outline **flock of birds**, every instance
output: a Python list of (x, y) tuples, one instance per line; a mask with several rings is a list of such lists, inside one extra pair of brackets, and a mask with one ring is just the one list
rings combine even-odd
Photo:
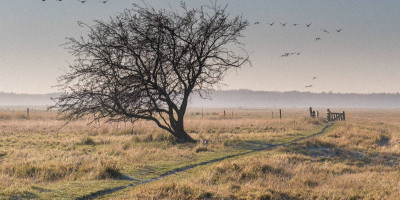
[[(306, 85), (305, 88), (310, 88), (314, 85), (311, 84), (310, 85)], [(313, 81), (318, 78), (315, 76), (313, 77)]]
[[(296, 27), (302, 25), (296, 23), (290, 24), (286, 22), (273, 22), (271, 23), (266, 23), (266, 25), (273, 26), (276, 24), (279, 26), (280, 25), (283, 27), (289, 26), (293, 26)], [(289, 56), (296, 55), (298, 56), (302, 53), (300, 52), (286, 52), (279, 56), (284, 58)], [(328, 34), (332, 32), (336, 32), (339, 33), (343, 31), (342, 27), (331, 31), (329, 31), (326, 29), (320, 29), (320, 31), (326, 34)], [(312, 25), (312, 23), (306, 23), (304, 24), (306, 28), (310, 28)], [(308, 84), (310, 85), (306, 85), (305, 88), (310, 88), (314, 85), (312, 84)], [(262, 23), (258, 21), (257, 21), (253, 23), (255, 24), (253, 25), (259, 25)], [(322, 39), (321, 37), (316, 37), (315, 40), (316, 42)], [(317, 78), (315, 75), (312, 80), (315, 81)]]
[[(275, 24), (280, 25), (283, 27), (290, 26), (290, 25), (296, 27), (302, 25), (296, 23), (290, 24), (286, 22), (274, 22), (270, 23), (265, 23), (270, 26), (274, 26)], [(279, 57), (288, 57), (294, 55), (300, 56), (301, 52), (287, 52), (283, 54)], [(331, 32), (326, 29), (319, 29), (324, 33), (328, 34)], [(304, 23), (305, 27), (310, 28), (312, 25), (312, 23)], [(334, 30), (335, 31), (338, 33), (342, 32), (344, 30), (342, 28)], [(87, 0), (76, 0), (79, 2), (83, 4), (87, 2)], [(98, 2), (105, 4), (109, 1), (108, 0), (102, 0)], [(262, 23), (258, 21), (257, 21), (253, 23), (255, 24), (253, 25), (259, 25)], [(306, 85), (305, 88), (310, 88), (314, 85), (310, 84), (308, 85)], [(321, 37), (317, 37), (316, 36), (315, 41), (317, 41), (321, 40)], [(317, 78), (315, 75), (312, 80), (316, 80)], [(55, 0), (60, 2), (63, 0)], [(43, 2), (47, 0), (42, 0)]]
[(287, 57), (293, 55), (299, 55), (302, 53), (300, 52), (292, 52), (290, 53), (285, 53), (280, 56), (281, 57)]
[[(285, 22), (286, 23), (282, 22), (279, 22), (279, 23), (282, 27), (286, 27), (288, 25), (289, 27), (289, 23)], [(321, 31), (328, 34), (331, 32), (326, 29), (320, 29), (320, 31)], [(311, 28), (312, 23), (305, 23), (305, 27), (309, 28), (310, 26)], [(342, 28), (334, 30), (335, 32), (339, 33), (343, 31), (343, 29)], [(271, 23), (265, 23), (268, 25), (273, 26), (274, 24), (278, 24), (277, 22), (273, 22)], [(302, 24), (293, 23), (295, 24), (291, 24), (291, 25), (296, 27), (297, 26), (301, 25)], [(258, 21), (253, 23), (255, 24), (253, 25), (258, 25), (262, 23)], [(317, 37), (316, 36), (315, 41), (317, 41), (321, 40), (321, 37)]]
[[(77, 0), (78, 2), (85, 3), (88, 1), (86, 0)], [(100, 1), (98, 2), (104, 3), (104, 4), (108, 2), (108, 0), (102, 0), (104, 1)], [(55, 0), (60, 2), (63, 0)], [(47, 0), (43, 0), (41, 1), (45, 1)]]

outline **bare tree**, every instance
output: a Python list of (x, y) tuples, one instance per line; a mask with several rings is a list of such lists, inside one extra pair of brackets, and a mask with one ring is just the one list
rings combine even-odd
[(248, 54), (240, 49), (241, 43), (237, 40), (242, 37), (241, 32), (249, 25), (248, 21), (243, 20), (241, 16), (230, 17), (226, 10), (226, 6), (222, 7), (216, 4), (194, 8), (188, 8), (185, 4), (181, 4), (181, 10), (157, 10), (147, 5), (142, 6), (136, 5), (115, 17), (110, 18), (107, 22), (101, 21), (95, 21), (94, 25), (78, 23), (89, 30), (87, 37), (73, 38), (67, 38), (66, 47), (76, 59), (69, 67), (68, 72), (59, 78), (59, 85), (63, 93), (56, 101), (56, 108), (71, 122), (89, 114), (95, 120), (104, 119), (109, 122), (122, 121), (150, 120), (176, 137), (179, 142), (191, 142), (195, 141), (184, 131), (184, 118), (189, 99), (191, 93), (206, 91), (212, 88), (221, 81), (227, 71), (232, 68), (238, 68), (249, 62)]

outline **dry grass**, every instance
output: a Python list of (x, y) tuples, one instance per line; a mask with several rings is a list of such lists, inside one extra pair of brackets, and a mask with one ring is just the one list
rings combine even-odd
[[(224, 119), (222, 110), (206, 110), (202, 118), (200, 110), (192, 110), (188, 112), (185, 124), (187, 131), (199, 142), (195, 144), (176, 144), (173, 138), (149, 122), (141, 121), (135, 124), (107, 124), (86, 126), (87, 120), (78, 121), (58, 130), (64, 123), (52, 112), (38, 111), (32, 112), (28, 118), (23, 111), (0, 111), (0, 199), (71, 199), (107, 188), (111, 188), (133, 183), (124, 176), (142, 179), (152, 178), (169, 170), (195, 163), (237, 153), (249, 151), (257, 144), (288, 142), (319, 127), (323, 121), (309, 119), (305, 110), (283, 110), (283, 119), (271, 119), (271, 110), (232, 110), (228, 111)], [(347, 121), (338, 123), (325, 134), (292, 145), (228, 160), (200, 167), (141, 186), (127, 189), (102, 197), (106, 199), (352, 199), (396, 199), (400, 194), (400, 173), (399, 169), (400, 157), (400, 110), (345, 110), (349, 115)]]
[(29, 118), (22, 111), (0, 111), (0, 199), (37, 198), (41, 199), (72, 198), (105, 188), (126, 184), (127, 180), (123, 180), (123, 174), (141, 179), (154, 177), (168, 170), (194, 163), (240, 152), (247, 151), (250, 147), (245, 141), (258, 141), (268, 143), (274, 142), (279, 143), (297, 137), (318, 127), (322, 121), (306, 119), (306, 112), (295, 110), (284, 111), (284, 116), (283, 120), (271, 119), (270, 110), (234, 110), (234, 115), (227, 115), (224, 119), (222, 110), (206, 110), (203, 119), (197, 110), (189, 111), (185, 124), (187, 131), (199, 142), (195, 144), (175, 144), (173, 138), (150, 122), (140, 121), (134, 124), (95, 124), (87, 127), (87, 120), (78, 121), (67, 126), (60, 130), (64, 122), (58, 119), (54, 112), (38, 111), (31, 111)]
[(156, 182), (123, 191), (108, 198), (131, 199), (397, 199), (400, 194), (400, 173), (399, 169), (400, 159), (399, 149), (400, 125), (400, 112), (391, 111), (386, 113), (370, 110), (352, 110), (352, 116), (348, 117), (348, 121), (339, 123), (325, 135), (303, 141), (294, 145), (283, 147), (277, 149), (223, 162), (185, 173), (178, 176), (169, 177)]

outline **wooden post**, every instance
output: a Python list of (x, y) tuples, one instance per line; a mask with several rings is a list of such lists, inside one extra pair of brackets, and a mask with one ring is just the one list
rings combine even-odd
[(312, 112), (312, 107), (309, 108), (310, 113), (310, 117), (313, 117)]
[(327, 120), (330, 121), (331, 121), (331, 114), (329, 109), (327, 109)]
[(272, 112), (272, 120), (274, 118), (273, 111)]
[(319, 118), (319, 111), (317, 111), (317, 118)]
[(29, 108), (27, 108), (27, 117), (29, 117)]
[(224, 112), (224, 119), (226, 115), (225, 109)]
[(345, 121), (345, 112), (343, 110), (343, 121)]
[(202, 119), (203, 117), (203, 109), (202, 111)]
[(280, 108), (280, 120), (282, 117), (282, 110)]

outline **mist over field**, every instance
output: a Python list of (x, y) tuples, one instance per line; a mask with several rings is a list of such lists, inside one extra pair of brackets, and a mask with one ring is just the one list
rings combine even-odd
[(51, 100), (52, 97), (56, 97), (60, 94), (56, 93), (42, 94), (26, 94), (6, 93), (0, 92), (0, 106), (48, 106), (54, 104), (54, 100)]
[(332, 108), (336, 107), (361, 108), (400, 108), (400, 94), (379, 93), (373, 94), (361, 94), (353, 93), (349, 94), (333, 93), (316, 93), (292, 91), (293, 92), (275, 92), (263, 91), (241, 90), (231, 90), (227, 91), (216, 91), (211, 94), (211, 99), (205, 100), (198, 97), (193, 97), (191, 105), (193, 107), (238, 107), (251, 108), (274, 107), (328, 107)]
[[(251, 91), (253, 90), (227, 90), (223, 91), (213, 91), (207, 99), (203, 99), (194, 93), (191, 99), (190, 107), (195, 108), (241, 108), (288, 107), (328, 107), (332, 108), (336, 107), (347, 108), (400, 108), (400, 94), (396, 93), (395, 94), (387, 93), (365, 94), (320, 93), (300, 92), (295, 91), (289, 92)], [(57, 97), (60, 93), (40, 94), (26, 94), (4, 93), (0, 93), (0, 106), (48, 106), (54, 103), (51, 99), (51, 97)]]

